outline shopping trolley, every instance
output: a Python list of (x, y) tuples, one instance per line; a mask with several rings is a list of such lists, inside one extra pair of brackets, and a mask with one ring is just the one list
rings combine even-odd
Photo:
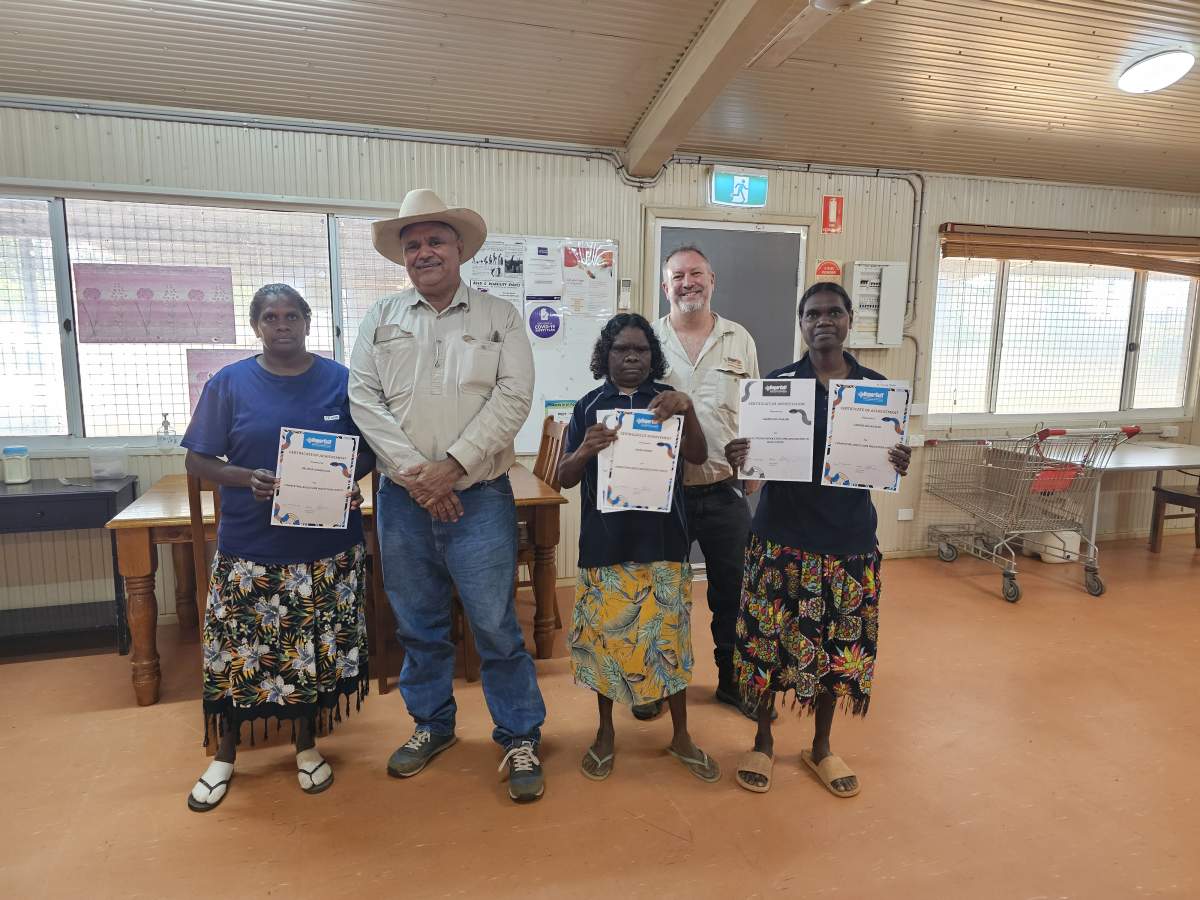
[[(952, 563), (962, 550), (1003, 569), (1002, 593), (1005, 600), (1016, 603), (1022, 595), (1017, 580), (1017, 556), (1021, 549), (1034, 549), (1045, 555), (1066, 560), (1081, 559), (1084, 570), (1084, 587), (1092, 596), (1102, 595), (1106, 587), (1099, 574), (1094, 512), (1102, 473), (1114, 448), (1141, 431), (1135, 427), (1116, 429), (1045, 429), (1022, 438), (927, 439), (925, 491), (971, 516), (972, 523), (930, 526), (928, 536), (943, 561)], [(1078, 555), (1057, 534), (1074, 532), (1081, 537)]]

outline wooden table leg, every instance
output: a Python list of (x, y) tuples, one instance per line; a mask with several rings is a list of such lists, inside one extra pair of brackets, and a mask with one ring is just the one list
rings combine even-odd
[(130, 528), (117, 530), (119, 570), (125, 579), (127, 614), (131, 635), (132, 680), (138, 705), (145, 706), (155, 704), (159, 700), (160, 670), (156, 642), (158, 607), (155, 591), (155, 574), (157, 567), (157, 553), (148, 528)]
[(189, 634), (196, 633), (199, 628), (199, 622), (196, 595), (195, 572), (192, 545), (187, 543), (170, 544), (175, 578), (175, 608), (181, 630)]
[(559, 541), (559, 505), (537, 507), (534, 514), (534, 558), (532, 578), (535, 601), (534, 636), (537, 659), (547, 659), (552, 657), (555, 628), (556, 584), (557, 580), (556, 559), (556, 547)]

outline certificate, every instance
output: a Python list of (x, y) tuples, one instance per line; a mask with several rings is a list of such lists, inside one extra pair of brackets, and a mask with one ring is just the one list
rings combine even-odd
[(738, 437), (750, 439), (749, 453), (738, 474), (739, 478), (778, 481), (812, 482), (813, 467), (815, 405), (815, 379), (745, 379), (740, 382)]
[(609, 410), (597, 412), (597, 420), (618, 433), (617, 439), (597, 455), (597, 507), (602, 513), (635, 510), (666, 512), (671, 510), (684, 417), (677, 415), (659, 423), (652, 413), (640, 410)]
[(829, 486), (894, 492), (898, 490), (900, 478), (888, 458), (888, 450), (906, 440), (911, 394), (910, 385), (901, 382), (832, 380), (829, 384), (828, 430), (821, 484)]
[(276, 472), (278, 482), (273, 501), (271, 524), (277, 526), (345, 529), (348, 522), (359, 438), (355, 436), (281, 427)]

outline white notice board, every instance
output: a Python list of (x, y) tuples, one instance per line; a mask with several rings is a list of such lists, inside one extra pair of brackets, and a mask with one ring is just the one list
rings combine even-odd
[(535, 454), (539, 448), (542, 423), (549, 410), (556, 415), (569, 415), (568, 401), (576, 401), (598, 384), (589, 371), (592, 350), (602, 327), (616, 312), (618, 289), (618, 247), (616, 241), (500, 234), (490, 236), (472, 262), (465, 264), (463, 274), (473, 287), (511, 302), (521, 313), (533, 350), (535, 381), (531, 412), (516, 438), (516, 453)]

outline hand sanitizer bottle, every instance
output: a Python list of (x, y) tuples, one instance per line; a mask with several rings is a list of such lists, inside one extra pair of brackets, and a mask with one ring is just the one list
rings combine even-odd
[(178, 435), (170, 423), (168, 418), (168, 414), (164, 411), (162, 419), (162, 423), (157, 433), (157, 444), (159, 452), (165, 454), (172, 452), (178, 445)]

